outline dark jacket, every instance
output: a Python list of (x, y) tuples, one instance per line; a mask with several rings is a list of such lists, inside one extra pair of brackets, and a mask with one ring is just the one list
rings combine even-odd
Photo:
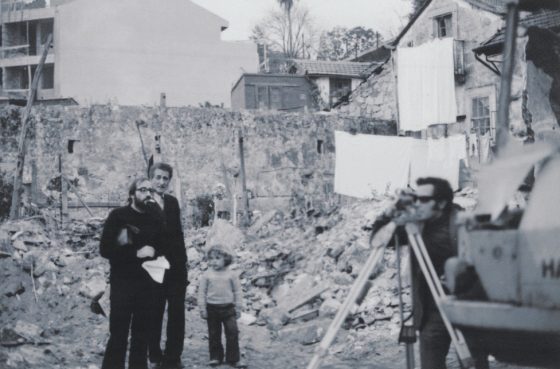
[(187, 283), (187, 258), (179, 204), (177, 199), (171, 195), (165, 194), (163, 198), (164, 202), (164, 208), (165, 230), (164, 241), (167, 245), (167, 253), (166, 255), (171, 267), (166, 274), (166, 281), (182, 282)]
[[(435, 270), (438, 276), (442, 276), (444, 272), (444, 266), (447, 259), (457, 255), (457, 245), (458, 247), (456, 221), (458, 210), (454, 208), (450, 213), (442, 215), (440, 218), (426, 222), (422, 230), (422, 237), (427, 250)], [(414, 320), (416, 328), (421, 330), (430, 312), (439, 312), (427, 283), (420, 268), (416, 256), (411, 259), (412, 277), (412, 297), (414, 313)]]
[[(443, 215), (439, 218), (425, 223), (422, 232), (422, 237), (431, 260), (438, 276), (443, 275), (445, 262), (448, 258), (457, 255), (457, 234), (456, 219), (460, 208), (454, 206), (450, 213)], [(429, 312), (438, 311), (437, 307), (414, 254), (411, 260), (412, 294), (413, 311), (415, 328), (421, 329)], [(380, 216), (373, 225), (372, 237), (381, 227), (391, 221), (391, 218), (384, 216)], [(403, 243), (408, 238), (404, 227), (397, 227), (395, 234), (399, 236), (400, 243)]]
[[(100, 242), (100, 252), (101, 256), (109, 260), (111, 268), (111, 278), (124, 278), (133, 280), (145, 276), (147, 272), (142, 269), (141, 264), (151, 258), (138, 258), (135, 253), (144, 246), (148, 245), (154, 247), (156, 254), (154, 258), (166, 254), (167, 252), (165, 243), (163, 242), (164, 228), (163, 222), (157, 216), (148, 212), (144, 213), (136, 212), (130, 205), (112, 210), (107, 219), (104, 226)], [(129, 243), (121, 246), (118, 242), (119, 235), (123, 229), (128, 229)]]

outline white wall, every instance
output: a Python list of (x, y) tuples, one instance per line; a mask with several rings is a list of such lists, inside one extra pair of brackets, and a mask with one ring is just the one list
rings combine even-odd
[(255, 72), (257, 68), (256, 46), (249, 42), (222, 42), (220, 38), (221, 26), (228, 26), (226, 21), (187, 0), (96, 0), (77, 0), (59, 7), (55, 17), (56, 48), (55, 75), (57, 92), (64, 97), (73, 97), (80, 103), (101, 103), (112, 101), (122, 105), (159, 104), (160, 92), (165, 92), (169, 106), (197, 105), (206, 101), (229, 106), (231, 87), (242, 72)]

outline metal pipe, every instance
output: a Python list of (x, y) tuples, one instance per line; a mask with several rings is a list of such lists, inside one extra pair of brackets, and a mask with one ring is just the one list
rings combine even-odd
[(507, 144), (509, 137), (509, 109), (511, 98), (511, 90), (513, 71), (515, 63), (514, 62), (516, 42), (516, 37), (519, 14), (518, 11), (518, 4), (510, 1), (507, 5), (506, 26), (504, 45), (504, 57), (501, 80), (500, 87), (500, 92), (498, 104), (498, 111), (496, 131), (496, 153), (499, 154)]

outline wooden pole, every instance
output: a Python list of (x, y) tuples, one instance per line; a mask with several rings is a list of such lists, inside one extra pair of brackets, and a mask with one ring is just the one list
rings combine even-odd
[(19, 218), (19, 212), (20, 206), (23, 171), (23, 167), (25, 158), (25, 143), (27, 131), (27, 123), (35, 97), (36, 92), (44, 64), (50, 47), (52, 42), (52, 34), (49, 34), (40, 60), (34, 75), (31, 87), (32, 88), (28, 91), (27, 104), (21, 120), (22, 123), (20, 135), (18, 142), (18, 152), (16, 170), (14, 177), (12, 198), (12, 202), (10, 210), (10, 219), (14, 220)]
[[(79, 194), (77, 190), (67, 178), (62, 174), (61, 173), (61, 177), (68, 187), (77, 197), (80, 202), (86, 209), (91, 217), (93, 217), (94, 216), (91, 210), (87, 204), (83, 200)], [(110, 200), (106, 201), (109, 202), (109, 201)]]
[(31, 175), (32, 179), (31, 186), (31, 199), (32, 203), (37, 204), (38, 204), (38, 177), (37, 164), (35, 159), (34, 158), (31, 162)]
[(239, 128), (238, 133), (239, 150), (240, 162), (240, 170), (242, 189), (243, 214), (242, 223), (243, 226), (249, 226), (249, 203), (247, 194), (246, 179), (245, 167), (244, 156), (244, 140), (242, 130), (243, 129)]
[(515, 63), (514, 59), (515, 55), (517, 27), (519, 15), (517, 3), (509, 2), (507, 6), (506, 24), (503, 59), (503, 66), (501, 78), (498, 108), (496, 134), (496, 152), (499, 154), (507, 144), (509, 140), (509, 108), (511, 100), (511, 91), (513, 71)]

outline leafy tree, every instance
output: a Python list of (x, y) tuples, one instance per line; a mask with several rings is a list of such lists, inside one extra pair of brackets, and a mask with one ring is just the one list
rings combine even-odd
[(308, 57), (313, 48), (317, 38), (317, 33), (314, 28), (312, 18), (308, 9), (302, 6), (297, 5), (294, 1), (289, 1), (285, 2), (279, 1), (279, 3), (291, 3), (288, 5), (281, 5), (281, 10), (273, 10), (260, 22), (254, 26), (250, 38), (258, 44), (263, 44), (268, 46), (272, 50), (281, 52), (288, 58), (304, 58)]
[(359, 26), (349, 29), (342, 27), (336, 27), (329, 31), (323, 33), (320, 38), (318, 54), (318, 59), (323, 60), (342, 60), (355, 57), (362, 51), (372, 48), (379, 44), (383, 40), (380, 34), (371, 29)]
[(409, 17), (410, 18), (412, 18), (424, 4), (427, 0), (411, 0), (412, 4), (412, 11)]

